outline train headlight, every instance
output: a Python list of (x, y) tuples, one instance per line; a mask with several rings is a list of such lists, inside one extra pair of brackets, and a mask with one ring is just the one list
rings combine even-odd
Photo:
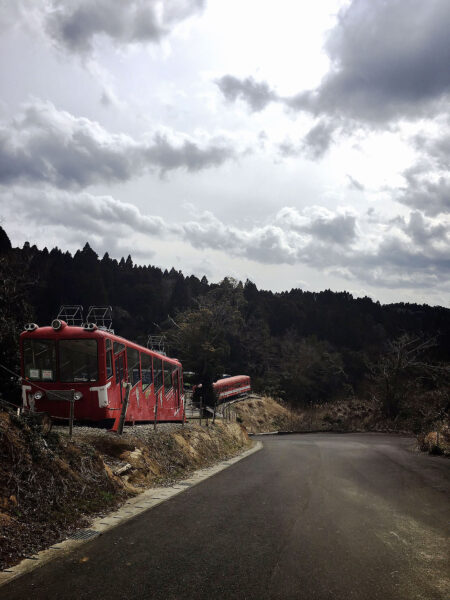
[(74, 394), (74, 400), (80, 400), (83, 396), (82, 392), (80, 391), (75, 391)]
[(41, 390), (37, 390), (33, 395), (33, 397), (35, 400), (39, 400), (42, 399), (44, 394), (43, 393)]

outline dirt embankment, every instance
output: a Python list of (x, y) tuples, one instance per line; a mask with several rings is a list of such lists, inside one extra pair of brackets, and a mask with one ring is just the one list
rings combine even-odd
[(118, 437), (103, 430), (76, 427), (73, 441), (69, 440), (67, 433), (52, 432), (44, 438), (36, 427), (18, 418), (15, 414), (0, 410), (0, 570), (68, 536), (73, 531), (89, 524), (89, 516), (106, 514), (125, 501), (129, 496), (139, 494), (143, 489), (157, 485), (168, 484), (192, 471), (237, 454), (251, 444), (246, 431), (238, 424), (217, 424), (208, 428), (195, 425), (182, 425), (161, 426), (155, 433), (151, 426), (136, 427)]
[(238, 421), (246, 428), (249, 433), (261, 433), (282, 430), (292, 430), (297, 429), (299, 422), (299, 415), (270, 397), (264, 396), (259, 397), (253, 396), (248, 399), (233, 404), (233, 409), (236, 413)]

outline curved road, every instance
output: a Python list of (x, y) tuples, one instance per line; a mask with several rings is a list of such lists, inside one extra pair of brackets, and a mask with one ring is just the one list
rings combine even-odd
[(68, 556), (59, 558), (1, 588), (0, 600), (87, 599), (245, 599), (416, 600), (448, 599), (450, 595), (448, 548), (450, 513), (448, 501), (450, 494), (449, 460), (443, 458), (418, 455), (411, 450), (412, 438), (374, 434), (309, 434), (264, 437), (262, 450), (200, 484), (84, 545)]

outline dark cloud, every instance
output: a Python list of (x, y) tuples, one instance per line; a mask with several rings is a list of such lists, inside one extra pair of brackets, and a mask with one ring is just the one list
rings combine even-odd
[(207, 168), (219, 166), (231, 158), (233, 158), (233, 152), (228, 146), (222, 145), (210, 145), (205, 148), (201, 148), (195, 142), (187, 141), (178, 146), (174, 146), (164, 135), (158, 134), (154, 137), (153, 142), (143, 153), (150, 164), (157, 166), (164, 172), (177, 169), (184, 168), (191, 172), (199, 171)]
[(270, 89), (267, 83), (263, 82), (257, 82), (251, 77), (241, 80), (231, 75), (226, 75), (215, 81), (227, 101), (234, 102), (238, 99), (245, 100), (249, 105), (252, 111), (256, 112), (264, 109), (269, 103), (278, 99), (274, 91)]
[(163, 173), (177, 169), (192, 171), (218, 166), (236, 155), (234, 151), (224, 142), (211, 142), (201, 145), (194, 141), (184, 138), (173, 141), (164, 134), (158, 133), (142, 141), (137, 141), (129, 136), (109, 133), (97, 123), (84, 118), (78, 118), (64, 111), (59, 111), (50, 103), (37, 103), (27, 106), (23, 112), (11, 122), (0, 127), (0, 183), (5, 185), (20, 181), (43, 182), (63, 188), (82, 187), (99, 182), (125, 181), (150, 169), (155, 169)]
[(431, 216), (441, 214), (450, 213), (450, 178), (449, 174), (450, 158), (450, 134), (445, 133), (435, 136), (417, 135), (413, 141), (420, 156), (419, 160), (403, 173), (406, 184), (400, 192), (395, 195), (396, 200), (414, 209), (418, 209)]
[(427, 223), (422, 213), (415, 211), (410, 214), (409, 221), (405, 223), (404, 230), (414, 242), (424, 247), (429, 245), (434, 242), (440, 243), (448, 241), (449, 231), (449, 227), (441, 223), (433, 224)]
[(331, 69), (316, 91), (297, 96), (298, 107), (329, 114), (338, 114), (368, 122), (385, 122), (395, 118), (420, 116), (429, 104), (441, 99), (450, 92), (450, 35), (450, 6), (447, 0), (410, 0), (406, 2), (402, 0), (354, 0), (349, 7), (341, 11), (336, 27), (332, 31), (326, 43), (326, 50), (332, 62)]
[(322, 158), (329, 148), (333, 140), (333, 133), (335, 130), (335, 125), (328, 120), (322, 119), (313, 127), (310, 130), (303, 139), (303, 148), (307, 156), (315, 160)]
[(357, 238), (356, 225), (356, 219), (355, 215), (346, 211), (333, 212), (321, 207), (311, 207), (301, 212), (294, 208), (290, 207), (285, 207), (278, 212), (275, 223), (285, 230), (291, 230), (303, 234), (310, 234), (318, 241), (345, 246), (354, 242)]
[(101, 36), (109, 38), (114, 44), (121, 45), (139, 42), (159, 42), (177, 23), (202, 11), (206, 0), (98, 0), (51, 0), (51, 2), (41, 4), (44, 17), (46, 31), (57, 44), (71, 51), (83, 54), (91, 52), (95, 40)]
[(433, 216), (444, 213), (450, 213), (450, 178), (442, 176), (435, 180), (418, 176), (412, 172), (407, 172), (404, 173), (407, 183), (407, 187), (402, 190), (396, 197), (398, 201), (412, 208), (422, 210), (425, 214)]
[(317, 218), (311, 224), (309, 230), (315, 236), (323, 240), (341, 245), (346, 245), (352, 243), (356, 238), (356, 218), (352, 215), (337, 215), (331, 219)]
[(333, 141), (333, 134), (337, 128), (329, 119), (321, 119), (318, 123), (311, 128), (300, 143), (295, 144), (288, 139), (279, 144), (278, 149), (282, 157), (287, 158), (303, 155), (312, 160), (317, 160), (323, 157), (326, 153)]
[[(317, 116), (324, 115), (333, 120), (345, 120), (347, 127), (366, 125), (378, 127), (397, 119), (413, 119), (447, 110), (450, 91), (450, 5), (448, 0), (360, 0), (354, 0), (339, 13), (337, 24), (329, 34), (325, 47), (331, 62), (330, 70), (316, 89), (304, 91), (290, 97), (282, 97), (274, 93), (266, 81), (257, 82), (250, 78), (241, 80), (227, 74), (218, 81), (219, 87), (227, 100), (234, 101), (239, 98), (247, 102), (252, 110), (260, 110), (272, 102), (278, 102), (295, 111), (305, 111)], [(321, 139), (316, 146), (318, 155), (329, 145), (329, 126), (320, 123), (310, 133), (314, 142), (318, 135)]]

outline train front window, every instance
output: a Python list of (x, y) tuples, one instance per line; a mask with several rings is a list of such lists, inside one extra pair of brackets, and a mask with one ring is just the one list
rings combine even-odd
[(95, 382), (98, 378), (98, 367), (97, 344), (97, 340), (81, 339), (79, 340), (61, 340), (59, 343), (59, 361), (60, 381), (65, 382)]
[(26, 378), (37, 381), (55, 381), (56, 375), (56, 357), (55, 342), (50, 340), (25, 339), (23, 343), (24, 371)]
[(127, 353), (128, 375), (128, 382), (132, 384), (132, 388), (140, 381), (141, 377), (140, 373), (139, 354), (138, 350), (133, 348), (127, 347)]

